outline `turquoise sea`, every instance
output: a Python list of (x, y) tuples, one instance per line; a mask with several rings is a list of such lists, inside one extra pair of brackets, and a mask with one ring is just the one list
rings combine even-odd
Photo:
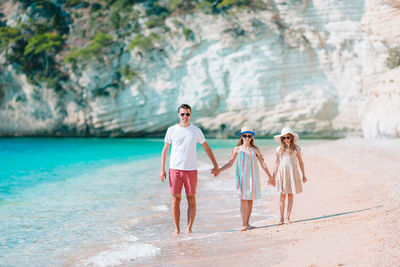
[[(167, 244), (173, 240), (173, 225), (170, 213), (170, 199), (168, 182), (161, 183), (159, 178), (160, 156), (163, 145), (163, 139), (101, 139), (67, 138), (2, 138), (0, 142), (0, 266), (116, 266), (128, 263), (140, 263), (149, 264), (162, 262), (162, 257), (180, 252)], [(234, 190), (234, 180), (216, 179), (209, 175), (209, 170), (212, 166), (200, 145), (198, 151), (199, 182), (198, 205), (198, 212), (194, 227), (194, 237), (227, 231), (239, 224), (238, 202)], [(229, 151), (236, 145), (237, 139), (219, 140), (207, 139), (221, 164), (229, 157)], [(263, 148), (275, 146), (272, 140), (259, 140), (257, 144)], [(182, 201), (181, 228), (185, 229), (185, 201)], [(260, 216), (265, 219), (268, 215), (261, 212)], [(207, 199), (219, 199), (218, 203)]]

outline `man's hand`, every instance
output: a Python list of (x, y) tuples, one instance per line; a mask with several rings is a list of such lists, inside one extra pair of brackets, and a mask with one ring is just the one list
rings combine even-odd
[(213, 167), (215, 168), (211, 169), (211, 174), (215, 175), (213, 176), (216, 177), (220, 174), (220, 171), (218, 167)]
[(163, 183), (166, 179), (166, 174), (165, 170), (161, 170), (160, 173), (160, 178)]
[(164, 147), (162, 151), (161, 158), (160, 174), (160, 178), (162, 182), (164, 182), (166, 178), (165, 165), (168, 154), (169, 149), (170, 145), (170, 144), (165, 142), (164, 145)]
[(218, 165), (218, 164), (215, 159), (215, 157), (212, 151), (207, 142), (204, 142), (202, 145), (205, 151), (212, 162), (214, 167), (215, 168), (211, 169), (210, 173), (212, 173), (215, 177), (219, 175), (220, 171)]

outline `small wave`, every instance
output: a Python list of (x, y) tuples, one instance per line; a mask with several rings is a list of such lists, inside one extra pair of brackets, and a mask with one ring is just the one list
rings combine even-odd
[(98, 267), (107, 266), (116, 266), (124, 263), (125, 262), (134, 260), (139, 258), (155, 256), (160, 253), (161, 249), (150, 244), (146, 244), (134, 243), (136, 244), (118, 246), (106, 251), (103, 251), (94, 256), (87, 259), (82, 262), (84, 266), (100, 266)]
[(150, 209), (153, 211), (168, 211), (168, 207), (165, 205), (160, 205), (158, 206), (152, 206)]

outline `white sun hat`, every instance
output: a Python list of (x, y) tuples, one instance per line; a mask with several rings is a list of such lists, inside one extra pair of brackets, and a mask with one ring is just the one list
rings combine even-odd
[(297, 141), (299, 139), (299, 135), (290, 128), (288, 127), (284, 127), (283, 129), (282, 127), (281, 134), (279, 135), (275, 135), (274, 137), (275, 141), (279, 142), (277, 143), (281, 143), (281, 142), (280, 138), (285, 135), (288, 134), (290, 134), (294, 136), (294, 141)]

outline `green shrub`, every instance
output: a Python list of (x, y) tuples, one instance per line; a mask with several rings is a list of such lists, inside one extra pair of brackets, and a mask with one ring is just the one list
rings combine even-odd
[(164, 25), (164, 22), (167, 17), (167, 15), (165, 14), (158, 16), (153, 16), (149, 17), (148, 21), (145, 23), (147, 28), (152, 28)]
[(400, 46), (397, 46), (397, 47), (390, 49), (389, 54), (386, 60), (386, 63), (388, 67), (392, 69), (396, 68), (400, 66)]
[(99, 25), (101, 22), (102, 21), (98, 19), (103, 16), (101, 12), (102, 11), (97, 11), (95, 12), (94, 12), (90, 14), (89, 22), (89, 26), (92, 30), (95, 26), (99, 26)]
[(43, 80), (46, 84), (48, 88), (54, 88), (58, 86), (58, 80), (53, 78), (48, 78)]
[[(6, 51), (6, 57), (8, 64), (12, 64), (18, 72), (26, 74), (28, 81), (35, 84), (46, 83), (50, 87), (59, 87), (57, 80), (63, 76), (59, 63), (57, 62), (56, 55), (63, 49), (64, 39), (64, 35), (69, 34), (69, 29), (70, 19), (60, 5), (54, 3), (50, 0), (18, 0), (20, 8), (19, 12), (28, 18), (18, 22), (17, 28), (5, 27), (0, 27), (0, 49)], [(68, 0), (71, 5), (76, 4), (73, 0)]]
[(136, 76), (139, 74), (136, 71), (132, 70), (131, 70), (129, 66), (124, 66), (120, 69), (119, 74), (122, 76), (126, 79), (131, 80)]
[(76, 18), (81, 18), (82, 17), (80, 13), (75, 11), (73, 14), (73, 17)]
[(35, 64), (39, 66), (41, 65), (42, 70), (44, 75), (41, 74), (41, 77), (46, 77), (49, 75), (49, 71), (51, 72), (50, 68), (54, 65), (54, 61), (52, 57), (56, 54), (62, 49), (62, 45), (63, 39), (58, 33), (44, 33), (46, 34), (35, 35), (31, 37), (28, 41), (28, 43), (25, 47), (24, 55), (30, 58), (34, 58), (31, 56), (37, 56)]
[(201, 2), (196, 5), (196, 9), (198, 9), (202, 11), (207, 14), (209, 14), (213, 13), (214, 8), (213, 3), (206, 1), (199, 1)]
[(175, 27), (179, 28), (183, 26), (183, 23), (178, 20), (174, 19), (173, 21), (172, 19), (172, 23), (173, 23)]
[(172, 0), (169, 5), (169, 9), (171, 10), (175, 10), (180, 8), (181, 6), (185, 1), (183, 0), (184, 1), (180, 0)]
[(102, 9), (102, 5), (98, 3), (93, 3), (91, 6), (91, 10), (89, 11), (93, 12), (96, 12)]
[(90, 44), (82, 49), (80, 51), (76, 48), (71, 49), (71, 52), (65, 57), (64, 61), (68, 63), (76, 64), (80, 61), (87, 61), (93, 59), (100, 59), (102, 54), (101, 52), (103, 51), (105, 47), (113, 43), (112, 37), (111, 35), (107, 35), (102, 32), (98, 32), (93, 38)]
[(163, 17), (161, 16), (167, 17), (170, 12), (170, 10), (166, 7), (162, 6), (157, 0), (153, 1), (148, 1), (148, 3), (146, 5), (146, 11), (145, 9), (146, 16), (153, 16)]
[(111, 12), (110, 13), (110, 22), (113, 28), (118, 29), (120, 28), (121, 24), (121, 17), (119, 13), (119, 10), (113, 8)]
[(240, 1), (234, 0), (224, 0), (217, 5), (218, 8), (229, 7), (238, 3)]
[(31, 53), (36, 54), (38, 54), (44, 52), (48, 54), (51, 53), (55, 53), (61, 50), (62, 38), (58, 33), (44, 33), (46, 34), (35, 35), (30, 38), (26, 47), (25, 48), (24, 55), (27, 55)]
[(181, 13), (189, 13), (193, 12), (196, 7), (196, 1), (178, 0), (174, 0), (170, 1), (168, 9), (174, 12)]
[(19, 29), (18, 28), (6, 27), (0, 27), (0, 49), (3, 50), (7, 51), (9, 47), (20, 39), (23, 38)]
[(145, 22), (146, 27), (150, 29), (156, 27), (160, 25), (160, 21), (157, 19), (148, 19), (150, 20), (146, 21), (146, 24)]
[(153, 42), (159, 39), (160, 37), (160, 35), (156, 33), (151, 33), (150, 35), (146, 37), (142, 34), (137, 35), (131, 42), (129, 46), (129, 49), (132, 49), (137, 48), (143, 51), (148, 51), (153, 49)]
[[(52, 31), (56, 31), (62, 34), (69, 34), (69, 18), (63, 13), (65, 13), (60, 6), (56, 4), (49, 0), (19, 0), (19, 2), (23, 4), (22, 6), (27, 10), (26, 15), (29, 15), (29, 20), (35, 24), (38, 23), (44, 23), (46, 26), (48, 32)], [(29, 29), (33, 29), (36, 27), (33, 25), (29, 25), (32, 23), (25, 23), (31, 28)]]
[(64, 62), (73, 64), (75, 65), (77, 63), (81, 53), (80, 52), (78, 48), (74, 47), (75, 48), (72, 48), (68, 54), (64, 59)]
[(151, 39), (147, 37), (143, 37), (145, 36), (143, 34), (139, 34), (132, 40), (129, 46), (129, 49), (133, 49), (133, 48), (137, 47), (142, 50), (146, 50), (151, 44)]
[(193, 31), (192, 30), (188, 28), (184, 28), (183, 30), (182, 28), (182, 33), (184, 36), (186, 41), (190, 40), (194, 40), (195, 35)]
[(114, 5), (121, 9), (126, 9), (132, 6), (135, 2), (136, 1), (128, 0), (118, 0)]

